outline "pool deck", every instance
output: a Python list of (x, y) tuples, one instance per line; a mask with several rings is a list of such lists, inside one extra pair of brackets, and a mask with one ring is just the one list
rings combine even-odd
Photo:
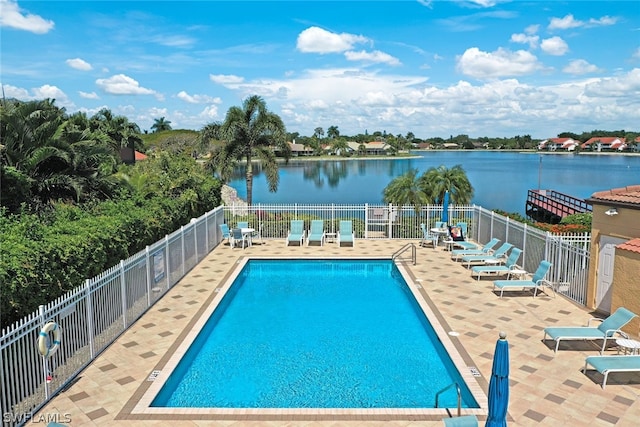
[[(556, 325), (583, 326), (592, 315), (588, 310), (560, 296), (554, 298), (544, 295), (533, 298), (531, 293), (512, 291), (501, 300), (492, 290), (492, 280), (476, 281), (465, 267), (451, 260), (449, 253), (442, 248), (417, 247), (417, 265), (406, 262), (404, 266), (414, 280), (411, 284), (430, 298), (444, 329), (460, 334), (451, 338), (466, 363), (479, 371), (478, 383), (486, 394), (495, 344), (499, 331), (505, 331), (510, 345), (510, 397), (508, 425), (513, 426), (637, 426), (640, 419), (640, 374), (610, 374), (606, 390), (601, 389), (602, 376), (595, 371), (581, 372), (586, 356), (598, 354), (598, 346), (587, 342), (562, 343), (556, 355), (551, 344), (542, 343), (543, 327)], [(355, 247), (339, 247), (334, 243), (310, 247), (285, 246), (284, 240), (265, 240), (264, 244), (257, 244), (245, 249), (220, 245), (86, 368), (73, 383), (55, 397), (34, 416), (34, 420), (45, 419), (69, 420), (72, 426), (108, 425), (113, 426), (354, 426), (442, 426), (441, 415), (429, 415), (419, 410), (407, 410), (405, 414), (382, 410), (366, 414), (345, 410), (333, 415), (330, 410), (302, 415), (293, 410), (274, 414), (236, 413), (214, 416), (205, 412), (198, 415), (171, 414), (151, 415), (135, 413), (136, 405), (152, 382), (147, 381), (152, 372), (164, 366), (197, 318), (216, 294), (216, 290), (225, 283), (239, 261), (246, 257), (290, 258), (295, 257), (388, 257), (409, 242), (389, 240), (356, 240)], [(480, 425), (484, 425), (485, 416), (479, 415)], [(612, 347), (606, 354), (617, 354)]]

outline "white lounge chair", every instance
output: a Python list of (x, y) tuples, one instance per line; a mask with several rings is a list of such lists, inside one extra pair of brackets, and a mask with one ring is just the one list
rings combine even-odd
[(299, 246), (303, 246), (304, 236), (305, 238), (304, 221), (302, 220), (291, 220), (290, 224), (290, 228), (287, 237), (286, 246), (293, 242), (298, 242)]
[(458, 260), (464, 256), (471, 255), (478, 255), (491, 254), (492, 249), (501, 241), (497, 238), (493, 238), (482, 247), (477, 249), (459, 249), (451, 251), (451, 256), (453, 260)]
[(622, 372), (640, 372), (640, 355), (615, 355), (613, 356), (590, 356), (586, 358), (583, 372), (586, 373), (589, 364), (592, 366), (603, 375), (602, 389), (605, 389), (609, 373)]
[[(561, 340), (603, 340), (603, 344), (600, 353), (606, 348), (607, 340), (613, 338), (616, 333), (625, 336), (620, 329), (632, 320), (637, 315), (624, 307), (619, 307), (616, 311), (605, 319), (597, 318), (593, 318), (589, 319), (586, 326), (570, 327), (548, 327), (544, 329), (543, 342), (547, 336), (556, 342), (555, 349), (557, 353)], [(596, 327), (591, 325), (592, 320), (602, 322)]]
[(341, 246), (343, 242), (347, 243), (351, 243), (351, 247), (355, 245), (355, 234), (354, 236), (352, 221), (350, 220), (341, 220), (339, 223), (339, 230), (337, 236), (338, 246)]
[(462, 262), (467, 264), (467, 268), (471, 267), (471, 263), (477, 263), (496, 262), (501, 263), (505, 262), (507, 257), (507, 252), (514, 246), (506, 241), (496, 250), (490, 254), (476, 255), (466, 255), (462, 257)]
[(495, 264), (489, 265), (478, 266), (474, 266), (471, 268), (472, 274), (477, 276), (477, 280), (480, 280), (481, 274), (509, 274), (513, 270), (518, 270), (522, 268), (517, 263), (520, 256), (522, 252), (522, 250), (518, 248), (513, 248), (509, 254), (506, 260), (504, 265)]
[(512, 288), (533, 289), (533, 293), (534, 299), (537, 294), (538, 290), (548, 287), (552, 290), (555, 298), (555, 291), (551, 282), (545, 279), (545, 277), (552, 264), (546, 260), (542, 260), (530, 280), (498, 280), (493, 282), (495, 291), (496, 288), (500, 289), (500, 298), (502, 298), (504, 290)]
[(307, 238), (307, 246), (313, 242), (318, 242), (322, 247), (325, 241), (326, 234), (324, 230), (324, 224), (323, 220), (312, 220), (311, 223), (309, 232)]

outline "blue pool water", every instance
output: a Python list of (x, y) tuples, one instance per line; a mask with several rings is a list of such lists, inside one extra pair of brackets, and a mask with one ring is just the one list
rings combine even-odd
[[(395, 265), (390, 260), (249, 260), (180, 362), (152, 403), (151, 407), (302, 408), (433, 408), (436, 392), (455, 381), (462, 386), (463, 407), (479, 407), (436, 335)], [(455, 392), (440, 396), (441, 407), (456, 407), (457, 399)]]

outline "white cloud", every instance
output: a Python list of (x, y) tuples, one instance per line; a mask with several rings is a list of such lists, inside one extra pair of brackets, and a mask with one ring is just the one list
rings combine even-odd
[(640, 47), (638, 47), (632, 54), (632, 59), (636, 59), (636, 60), (640, 59)]
[(574, 16), (571, 13), (562, 18), (551, 18), (550, 25), (549, 23), (548, 29), (552, 30), (557, 29), (561, 29), (561, 30), (579, 27), (585, 24), (581, 21), (575, 20)]
[(557, 56), (561, 56), (567, 53), (569, 50), (567, 43), (561, 38), (556, 36), (546, 39), (542, 40), (540, 47), (546, 53), (550, 55)]
[[(585, 95), (592, 97), (612, 98), (627, 97), (631, 94), (636, 94), (640, 93), (640, 68), (635, 68), (628, 73), (617, 76), (598, 79), (590, 81), (585, 87)], [(636, 106), (638, 97), (634, 97)], [(637, 113), (640, 110), (636, 110), (636, 116), (640, 117)]]
[(520, 33), (516, 34), (512, 34), (510, 39), (512, 42), (525, 44), (529, 44), (529, 47), (533, 49), (537, 48), (539, 40), (539, 36), (535, 35), (531, 35)]
[(20, 100), (28, 100), (35, 99), (29, 94), (28, 90), (10, 85), (3, 85), (2, 88), (4, 92), (4, 96), (8, 98), (14, 98)]
[(50, 20), (47, 20), (37, 15), (34, 15), (24, 11), (18, 6), (17, 1), (9, 0), (0, 0), (0, 26), (7, 27), (32, 32), (38, 34), (45, 34), (54, 28), (54, 22)]
[(592, 26), (605, 26), (614, 25), (618, 22), (618, 18), (608, 16), (604, 16), (598, 19), (591, 18), (589, 21), (589, 25)]
[(198, 116), (206, 120), (207, 121), (215, 120), (218, 116), (218, 107), (215, 105), (206, 106)]
[(213, 103), (219, 104), (223, 101), (218, 97), (211, 97), (207, 95), (199, 95), (197, 94), (193, 95), (189, 95), (186, 91), (181, 91), (175, 96), (178, 98), (188, 103), (194, 104)]
[(615, 25), (618, 21), (617, 17), (604, 16), (598, 19), (594, 18), (590, 18), (587, 22), (578, 20), (577, 21), (571, 13), (562, 18), (552, 18), (548, 27), (549, 30), (556, 30), (554, 29), (562, 30), (580, 27), (587, 27), (604, 26)]
[(175, 47), (188, 47), (193, 45), (196, 41), (195, 39), (181, 35), (176, 35), (172, 36), (159, 36), (155, 37), (152, 41), (156, 43), (164, 46)]
[(86, 92), (80, 91), (78, 92), (81, 97), (87, 99), (99, 99), (99, 96), (94, 92)]
[(114, 95), (155, 95), (156, 97), (161, 96), (155, 91), (140, 86), (139, 82), (130, 77), (123, 74), (119, 74), (105, 79), (97, 79), (96, 82), (97, 86), (107, 93)]
[(568, 74), (579, 75), (591, 73), (595, 73), (601, 71), (597, 66), (593, 65), (581, 59), (571, 61), (568, 65), (564, 67), (562, 71)]
[(386, 53), (375, 50), (377, 51), (370, 52), (362, 51), (358, 52), (352, 51), (348, 51), (344, 54), (346, 59), (352, 61), (361, 61), (377, 63), (385, 63), (394, 66), (401, 65), (400, 61), (396, 58)]
[(68, 65), (72, 68), (83, 71), (87, 71), (92, 70), (93, 67), (87, 62), (80, 58), (76, 58), (72, 59), (69, 59), (65, 61), (67, 65)]
[(370, 41), (366, 37), (345, 33), (338, 34), (327, 31), (318, 27), (310, 27), (301, 32), (298, 36), (297, 43), (297, 49), (302, 52), (307, 53), (318, 53), (322, 54), (331, 53), (340, 53), (353, 49), (354, 45), (361, 43), (366, 43)]
[(471, 76), (480, 79), (491, 79), (512, 76), (526, 75), (534, 72), (542, 67), (535, 55), (523, 50), (513, 51), (501, 48), (493, 52), (484, 52), (475, 47), (466, 50), (463, 55), (457, 57), (457, 67), (458, 71), (465, 75)]
[(244, 80), (244, 78), (239, 76), (231, 75), (216, 75), (210, 74), (210, 77), (209, 75), (211, 81), (218, 84), (225, 85), (232, 84), (230, 85), (238, 84), (242, 83)]

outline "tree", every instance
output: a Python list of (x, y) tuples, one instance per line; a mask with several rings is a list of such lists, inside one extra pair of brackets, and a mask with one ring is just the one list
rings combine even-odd
[(313, 136), (316, 138), (320, 138), (320, 137), (324, 136), (324, 131), (322, 127), (318, 127), (316, 128), (315, 128)]
[(154, 123), (151, 127), (154, 133), (163, 131), (172, 130), (172, 129), (171, 125), (170, 127), (171, 121), (165, 120), (165, 117), (162, 117), (158, 119), (154, 119)]
[(291, 155), (290, 147), (286, 142), (286, 127), (279, 116), (268, 111), (265, 101), (260, 96), (254, 95), (243, 101), (242, 107), (233, 106), (228, 111), (224, 121), (219, 128), (219, 134), (223, 143), (215, 146), (208, 164), (208, 168), (216, 172), (224, 182), (228, 182), (231, 178), (234, 168), (240, 160), (246, 161), (246, 174), (247, 204), (252, 205), (253, 167), (252, 163), (254, 156), (260, 159), (271, 192), (277, 191), (279, 180), (278, 168), (274, 148), (280, 152), (287, 162)]
[(428, 197), (430, 203), (442, 204), (445, 192), (449, 191), (451, 203), (456, 204), (469, 204), (473, 198), (474, 190), (464, 170), (461, 165), (456, 165), (451, 168), (441, 165), (442, 166), (429, 168), (420, 178), (420, 187)]
[(338, 126), (330, 126), (327, 131), (327, 136), (332, 139), (335, 139), (339, 137), (340, 133), (338, 129)]
[(80, 112), (68, 118), (63, 109), (56, 107), (52, 100), (6, 103), (0, 110), (1, 133), (4, 146), (2, 150), (2, 171), (3, 181), (2, 204), (15, 213), (22, 202), (32, 210), (38, 210), (53, 201), (64, 200), (83, 201), (93, 199), (103, 199), (112, 195), (118, 189), (118, 183), (113, 177), (118, 159), (110, 147), (108, 137), (100, 132), (91, 130), (86, 116)]
[(417, 214), (420, 210), (421, 206), (429, 203), (429, 197), (424, 191), (421, 185), (421, 179), (418, 175), (418, 169), (412, 169), (404, 174), (392, 180), (383, 191), (383, 199), (385, 203), (389, 203), (397, 205), (413, 205)]

